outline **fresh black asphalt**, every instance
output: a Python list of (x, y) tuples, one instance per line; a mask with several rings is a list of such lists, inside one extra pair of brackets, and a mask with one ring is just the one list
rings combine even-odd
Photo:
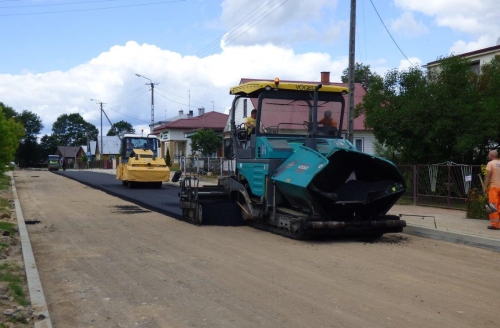
[(54, 173), (74, 180), (88, 186), (102, 191), (138, 205), (144, 208), (170, 216), (180, 220), (181, 216), (181, 211), (179, 207), (179, 198), (178, 194), (180, 189), (178, 186), (164, 183), (161, 189), (143, 188), (129, 188), (123, 185), (121, 181), (116, 179), (114, 175), (109, 174), (84, 171), (58, 171)]

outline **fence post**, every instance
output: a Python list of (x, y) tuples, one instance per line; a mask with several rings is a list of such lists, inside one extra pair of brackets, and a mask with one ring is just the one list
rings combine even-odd
[(448, 189), (447, 200), (447, 204), (448, 208), (451, 208), (451, 165), (447, 165), (448, 169)]
[(414, 205), (417, 205), (418, 203), (418, 165), (414, 165), (413, 168), (413, 195)]
[(181, 171), (185, 171), (183, 173), (184, 177), (186, 174), (186, 167), (185, 158), (183, 155), (180, 159)]

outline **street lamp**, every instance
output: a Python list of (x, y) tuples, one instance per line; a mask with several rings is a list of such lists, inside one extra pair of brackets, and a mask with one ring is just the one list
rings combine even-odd
[(100, 101), (96, 99), (90, 99), (90, 101), (95, 101), (100, 104), (101, 118), (101, 127), (100, 131), (101, 135), (99, 147), (100, 152), (99, 157), (100, 161), (102, 159), (102, 155), (103, 139), (103, 124), (102, 120), (103, 106), (103, 102)]
[(146, 79), (150, 81), (150, 83), (146, 83), (146, 85), (150, 85), (151, 89), (151, 123), (150, 128), (152, 133), (154, 122), (154, 85), (158, 85), (160, 83), (152, 83), (154, 82), (150, 79), (142, 75), (136, 73), (135, 75)]

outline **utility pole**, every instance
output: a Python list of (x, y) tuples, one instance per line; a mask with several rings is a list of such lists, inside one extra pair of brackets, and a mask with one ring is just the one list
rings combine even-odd
[(100, 149), (100, 160), (104, 159), (103, 158), (103, 121), (102, 116), (103, 110), (102, 106), (103, 104), (104, 103), (100, 102), (101, 115), (100, 116), (101, 130), (100, 128), (101, 136), (101, 141), (99, 149)]
[(150, 133), (152, 133), (154, 124), (154, 86), (160, 84), (158, 83), (152, 83), (154, 82), (150, 79), (146, 77), (136, 73), (135, 75), (139, 77), (142, 77), (150, 81), (150, 83), (146, 83), (147, 86), (148, 84), (151, 88), (151, 116)]
[(103, 115), (103, 105), (104, 103), (96, 99), (90, 99), (91, 101), (95, 101), (100, 104), (100, 110), (101, 114), (100, 121), (101, 124), (100, 133), (101, 134), (99, 146), (99, 152), (100, 154), (99, 159), (102, 160), (103, 150)]
[(355, 42), (356, 20), (356, 0), (351, 0), (350, 19), (349, 47), (349, 72), (348, 76), (349, 92), (349, 96), (348, 127), (348, 141), (353, 142), (354, 122), (353, 124), (354, 116), (354, 96), (355, 86), (354, 82), (355, 60)]

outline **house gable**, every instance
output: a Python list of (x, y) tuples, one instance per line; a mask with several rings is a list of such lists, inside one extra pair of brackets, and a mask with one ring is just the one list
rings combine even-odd
[[(471, 62), (472, 66), (477, 65), (481, 66), (491, 61), (495, 56), (500, 55), (500, 44), (495, 46), (489, 47), (457, 55), (464, 58), (468, 58)], [(432, 69), (437, 68), (442, 60), (431, 61), (422, 67), (429, 69), (428, 70)]]

